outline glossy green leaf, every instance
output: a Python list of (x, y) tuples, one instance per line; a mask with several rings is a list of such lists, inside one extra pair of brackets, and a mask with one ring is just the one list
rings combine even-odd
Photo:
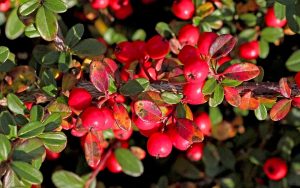
[(8, 188), (21, 188), (25, 187), (24, 183), (20, 180), (16, 174), (12, 169), (8, 169), (3, 179), (3, 187)]
[(44, 110), (42, 106), (38, 105), (36, 105), (32, 107), (30, 113), (30, 120), (33, 121), (40, 121), (42, 118), (44, 114)]
[(20, 6), (18, 10), (19, 14), (22, 16), (28, 16), (38, 9), (39, 5), (40, 7), (40, 2), (37, 0), (32, 0), (28, 1), (24, 3), (21, 5)]
[(76, 174), (75, 173), (63, 170), (58, 171), (54, 172), (51, 179), (52, 179), (52, 181), (57, 188), (83, 188), (85, 183), (85, 181)]
[(43, 177), (40, 171), (34, 168), (34, 167), (27, 163), (18, 161), (13, 161), (11, 164), (11, 166), (14, 172), (23, 180), (29, 183), (34, 184), (38, 184), (42, 183), (43, 179)]
[(122, 171), (126, 174), (134, 177), (138, 177), (139, 176), (143, 173), (144, 169), (142, 162), (132, 154), (132, 152), (127, 149), (121, 148), (117, 148), (115, 151), (115, 155), (117, 160), (122, 168)]
[(43, 4), (43, 6), (44, 6), (51, 11), (57, 13), (61, 13), (66, 12), (68, 7), (67, 7), (66, 3), (61, 0), (45, 0)]
[(235, 80), (226, 78), (224, 79), (223, 79), (221, 83), (222, 83), (223, 86), (235, 87), (243, 83), (242, 82), (242, 81)]
[(268, 42), (264, 41), (265, 40), (260, 40), (259, 43), (259, 51), (260, 49), (259, 57), (263, 59), (267, 57), (269, 53), (269, 46)]
[(45, 154), (45, 149), (41, 140), (37, 138), (30, 138), (32, 139), (28, 139), (16, 147), (13, 153), (13, 160), (16, 161), (21, 161), (31, 163), (32, 161), (33, 160), (43, 156), (44, 152)]
[(38, 9), (35, 22), (36, 24), (37, 29), (39, 32), (42, 38), (47, 41), (51, 41), (55, 38), (58, 31), (58, 26), (57, 19), (54, 13), (48, 9), (42, 6)]
[(66, 52), (61, 52), (58, 59), (58, 66), (59, 70), (65, 73), (66, 72), (69, 70), (69, 67), (72, 62), (72, 55), (70, 53)]
[(57, 62), (60, 54), (58, 51), (51, 51), (49, 52), (43, 56), (41, 63), (41, 64), (45, 65), (49, 65), (53, 64)]
[(47, 70), (43, 72), (41, 78), (42, 90), (47, 94), (50, 96), (54, 97), (55, 96), (57, 92), (56, 81), (53, 74), (50, 70)]
[(260, 104), (258, 108), (254, 110), (255, 116), (256, 116), (258, 120), (264, 120), (266, 119), (268, 115), (266, 107), (262, 104)]
[(58, 153), (62, 151), (66, 146), (67, 142), (67, 138), (65, 134), (62, 132), (51, 132), (47, 133), (44, 133), (38, 136), (43, 142), (45, 146), (45, 147), (53, 152)]
[(62, 118), (60, 113), (51, 113), (45, 120), (43, 123), (44, 127), (45, 125), (45, 129), (44, 131), (46, 132), (51, 131), (57, 128), (61, 125), (62, 121)]
[(240, 18), (246, 25), (251, 27), (256, 25), (257, 17), (257, 16), (252, 13), (246, 13), (241, 15), (240, 14)]
[(75, 46), (81, 39), (84, 32), (84, 26), (81, 24), (77, 24), (73, 26), (68, 32), (65, 39), (65, 44), (69, 47), (71, 48)]
[(4, 46), (0, 46), (0, 64), (4, 62), (8, 59), (10, 52), (8, 48)]
[(174, 36), (175, 36), (174, 32), (173, 32), (167, 23), (163, 22), (158, 22), (156, 25), (155, 29), (161, 36), (168, 37), (169, 35)]
[(298, 50), (294, 52), (293, 53), (288, 59), (286, 62), (286, 64), (285, 64), (288, 70), (289, 69), (290, 71), (294, 71), (296, 72), (300, 71), (300, 50)]
[(181, 94), (175, 94), (171, 92), (163, 92), (161, 95), (162, 98), (166, 103), (171, 104), (176, 104), (180, 102), (183, 97), (183, 95)]
[(251, 41), (255, 40), (255, 39), (257, 32), (255, 29), (245, 29), (239, 33), (239, 38), (240, 38), (246, 41)]
[(274, 11), (276, 18), (280, 19), (281, 20), (285, 18), (286, 12), (286, 7), (285, 5), (280, 3), (276, 1), (275, 0), (274, 7)]
[(20, 20), (18, 17), (17, 12), (17, 8), (15, 8), (10, 14), (7, 20), (5, 28), (5, 33), (7, 38), (13, 40), (17, 38), (24, 32), (25, 26)]
[(121, 95), (122, 94), (126, 96), (134, 96), (142, 92), (148, 88), (150, 84), (148, 79), (143, 78), (136, 78), (138, 79), (131, 80), (129, 81), (120, 88)]
[(58, 100), (54, 101), (48, 106), (48, 111), (51, 113), (60, 113), (60, 114), (63, 119), (69, 117), (72, 113), (71, 109), (70, 108), (67, 104), (62, 102)]
[(280, 28), (271, 27), (267, 27), (263, 29), (261, 33), (261, 38), (267, 42), (274, 42), (279, 39), (283, 37), (284, 35), (283, 30)]
[(10, 92), (7, 96), (7, 101), (9, 110), (10, 110), (15, 113), (17, 114), (21, 114), (24, 115), (24, 112), (26, 108), (24, 104), (15, 94), (11, 93)]
[(41, 134), (44, 130), (45, 127), (44, 127), (42, 123), (38, 121), (33, 121), (35, 122), (31, 122), (27, 124), (22, 127), (21, 128), (18, 132), (18, 136), (21, 138), (31, 138)]
[(215, 107), (222, 103), (222, 102), (224, 98), (224, 90), (222, 86), (221, 85), (217, 85), (213, 94), (209, 99), (209, 104), (211, 107)]
[(13, 116), (7, 111), (2, 111), (0, 114), (0, 133), (8, 136), (8, 138), (13, 138), (17, 136), (17, 128), (15, 120)]
[(209, 95), (212, 94), (217, 86), (217, 80), (216, 82), (215, 78), (209, 78), (209, 79), (205, 81), (205, 83), (202, 89), (202, 93), (205, 95)]
[(25, 35), (30, 38), (35, 38), (40, 37), (40, 34), (37, 30), (34, 24), (31, 24), (25, 28)]
[(87, 57), (93, 57), (98, 56), (104, 54), (106, 50), (106, 46), (102, 43), (95, 39), (91, 38), (87, 39), (85, 39), (81, 41), (76, 45), (72, 48), (73, 53), (80, 56)]
[(1, 134), (0, 135), (0, 164), (3, 161), (7, 160), (10, 152), (11, 150), (11, 144), (7, 137), (5, 135)]
[(209, 116), (211, 121), (213, 125), (220, 124), (218, 123), (222, 122), (223, 118), (223, 116), (219, 108), (217, 107), (210, 107), (209, 110)]
[(131, 40), (132, 38), (132, 41), (140, 40), (144, 41), (146, 38), (146, 32), (142, 29), (137, 29), (132, 35)]

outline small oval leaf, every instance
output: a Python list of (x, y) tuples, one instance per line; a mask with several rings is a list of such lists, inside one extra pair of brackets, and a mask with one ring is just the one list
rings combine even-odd
[(284, 118), (288, 113), (290, 111), (292, 100), (288, 99), (283, 99), (279, 101), (272, 107), (272, 109), (270, 111), (270, 118), (274, 121), (278, 121)]

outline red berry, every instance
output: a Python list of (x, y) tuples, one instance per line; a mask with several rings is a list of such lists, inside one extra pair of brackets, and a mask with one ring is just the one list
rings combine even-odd
[(71, 108), (72, 109), (78, 110), (82, 110), (89, 106), (91, 104), (92, 98), (91, 94), (85, 89), (83, 88), (75, 88), (71, 90), (69, 97), (68, 104)]
[(286, 162), (282, 159), (277, 157), (273, 157), (266, 160), (263, 166), (263, 169), (268, 178), (272, 180), (276, 181), (280, 180), (286, 176), (288, 170)]
[(147, 55), (148, 55), (146, 51), (146, 42), (138, 40), (137, 41), (133, 41), (132, 43), (133, 47), (135, 50), (135, 58), (138, 60), (144, 60)]
[(122, 168), (116, 158), (114, 153), (112, 153), (108, 158), (106, 162), (106, 166), (110, 172), (114, 173), (118, 173), (122, 172)]
[(210, 47), (215, 40), (218, 36), (216, 33), (212, 32), (204, 32), (200, 34), (198, 42), (198, 53), (202, 55), (209, 55), (209, 51)]
[(204, 96), (202, 92), (202, 88), (204, 84), (204, 82), (200, 83), (189, 83), (185, 84), (184, 88), (183, 89), (183, 93), (185, 97), (184, 100), (186, 102), (193, 105), (197, 105), (205, 103), (207, 101)]
[(247, 42), (242, 44), (241, 46), (240, 44), (239, 51), (239, 55), (241, 58), (249, 60), (256, 59), (259, 57), (259, 42), (257, 41), (250, 41), (252, 42)]
[(148, 153), (152, 156), (159, 158), (167, 157), (171, 152), (172, 150), (172, 143), (170, 139), (167, 135), (163, 133), (158, 132), (153, 134), (149, 137), (147, 144), (147, 147)]
[(209, 116), (206, 112), (202, 112), (194, 118), (194, 121), (197, 126), (202, 132), (204, 135), (209, 136), (211, 135), (211, 121)]
[[(82, 122), (82, 126), (86, 128), (86, 129), (90, 129), (92, 128), (96, 130), (105, 130), (111, 128), (111, 123), (112, 121), (110, 116), (112, 115), (106, 110), (102, 110), (96, 107), (91, 106), (91, 107), (86, 108), (81, 115)], [(107, 117), (105, 116), (108, 115)]]
[(24, 104), (28, 110), (32, 110), (31, 109), (34, 103), (32, 102), (24, 102)]
[(114, 54), (117, 60), (124, 64), (128, 64), (132, 62), (136, 59), (135, 52), (136, 54), (136, 50), (132, 43), (127, 41), (125, 41), (118, 44), (115, 49)]
[(203, 143), (197, 143), (193, 144), (187, 151), (186, 154), (188, 159), (192, 161), (196, 161), (194, 162), (198, 161), (202, 158), (203, 154), (203, 150), (204, 146)]
[(137, 116), (133, 116), (132, 121), (133, 119), (134, 124), (141, 130), (150, 130), (156, 127), (159, 127), (161, 124), (161, 122), (157, 121), (159, 122), (151, 122), (145, 121), (140, 118)]
[(113, 131), (115, 138), (117, 138), (119, 140), (128, 140), (131, 136), (133, 132), (133, 129), (131, 128), (128, 130), (118, 129), (114, 129)]
[(176, 125), (171, 125), (171, 127), (168, 127), (167, 134), (171, 140), (174, 147), (178, 149), (179, 150), (180, 150), (184, 151), (188, 149), (192, 143), (192, 142), (189, 141), (185, 139), (177, 132), (176, 127), (173, 127)]
[(104, 120), (104, 124), (106, 128), (104, 129), (112, 128), (114, 125), (115, 121), (114, 116), (111, 110), (105, 107), (104, 107), (100, 109), (102, 111), (104, 118), (105, 116)]
[(126, 5), (130, 4), (130, 0), (109, 0), (109, 5), (111, 9), (115, 11), (120, 9), (124, 6), (128, 6)]
[(51, 151), (47, 149), (46, 150), (46, 159), (49, 160), (55, 160), (59, 158), (60, 157), (60, 153), (56, 153)]
[(105, 9), (109, 4), (109, 0), (93, 0), (91, 3), (92, 8), (97, 9)]
[(190, 59), (198, 58), (199, 56), (197, 49), (194, 47), (189, 45), (185, 45), (180, 51), (178, 55), (178, 59), (184, 64), (187, 64), (188, 63)]
[(200, 34), (199, 29), (191, 24), (187, 24), (179, 30), (178, 37), (179, 42), (183, 45), (189, 45), (193, 46), (197, 45), (197, 44), (199, 37)]
[(299, 89), (300, 87), (300, 72), (298, 72), (295, 76), (294, 78), (296, 83)]
[(202, 82), (206, 79), (208, 75), (209, 69), (208, 65), (206, 61), (202, 60), (199, 58), (192, 58), (194, 59), (190, 59), (190, 60), (186, 65), (185, 63), (184, 70), (184, 75), (188, 83), (196, 82)]
[(120, 77), (123, 82), (128, 82), (128, 81), (130, 77), (129, 73), (128, 73), (126, 68), (124, 67), (123, 66), (120, 72)]
[(276, 17), (275, 14), (274, 9), (275, 8), (272, 7), (268, 8), (266, 13), (265, 16), (265, 22), (268, 27), (276, 27), (281, 28), (286, 25), (287, 21), (286, 19), (281, 20)]
[(6, 12), (10, 9), (11, 5), (10, 0), (0, 0), (0, 12)]
[(159, 132), (159, 131), (161, 127), (161, 125), (159, 126), (155, 126), (154, 128), (147, 130), (145, 130), (139, 129), (139, 133), (144, 136), (147, 137), (148, 137), (157, 132)]
[(146, 45), (146, 49), (149, 56), (154, 59), (159, 59), (163, 58), (168, 54), (170, 50), (170, 46), (168, 40), (167, 40), (159, 35), (155, 35), (147, 41)]
[(120, 9), (114, 11), (114, 15), (117, 19), (122, 20), (126, 19), (128, 17), (132, 14), (133, 10), (131, 5), (130, 3), (126, 5), (121, 7)]
[(175, 16), (183, 20), (187, 20), (192, 18), (194, 14), (195, 10), (195, 7), (192, 0), (174, 0), (172, 6), (172, 12), (173, 12)]

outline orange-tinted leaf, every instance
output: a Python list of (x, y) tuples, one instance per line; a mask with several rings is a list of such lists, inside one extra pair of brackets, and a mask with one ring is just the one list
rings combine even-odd
[(128, 114), (127, 110), (122, 104), (116, 103), (113, 106), (112, 110), (114, 115), (115, 121), (118, 127), (123, 130), (127, 130), (128, 131), (131, 127), (131, 120)]
[(242, 96), (240, 105), (239, 106), (240, 109), (245, 110), (254, 110), (259, 107), (259, 101), (257, 99), (253, 98), (252, 97), (252, 92), (250, 91), (248, 92)]
[(191, 120), (193, 120), (193, 115), (192, 111), (188, 105), (186, 104), (184, 104), (180, 103), (176, 105), (175, 117), (176, 116), (178, 118), (183, 118)]
[(258, 76), (260, 72), (260, 70), (255, 64), (249, 63), (242, 63), (238, 64), (234, 64), (228, 67), (223, 73), (224, 76), (230, 79), (241, 81), (247, 81), (252, 79)]
[(278, 121), (284, 118), (288, 113), (290, 111), (291, 105), (292, 100), (288, 99), (283, 99), (279, 101), (272, 107), (272, 109), (270, 111), (270, 118), (274, 121)]
[(7, 74), (12, 77), (12, 85), (8, 86), (7, 85), (8, 89), (13, 89), (14, 92), (19, 93), (24, 91), (28, 89), (36, 80), (36, 76), (34, 68), (33, 68), (29, 66), (18, 66), (14, 68)]
[(187, 140), (194, 143), (201, 142), (202, 142), (204, 138), (203, 134), (200, 130), (194, 123), (193, 121), (187, 119), (181, 118), (180, 118), (176, 120), (176, 129), (179, 135), (186, 140)]
[(233, 106), (238, 107), (240, 105), (241, 101), (241, 96), (239, 94), (238, 90), (234, 89), (236, 88), (230, 87), (224, 87), (225, 94), (225, 98), (227, 102)]
[(78, 118), (76, 122), (76, 123), (75, 127), (71, 130), (71, 134), (76, 137), (81, 137), (87, 134), (88, 130), (82, 126), (82, 122), (80, 118)]
[(151, 122), (156, 122), (160, 121), (162, 117), (162, 113), (160, 109), (154, 102), (146, 100), (139, 100), (141, 101), (136, 101), (134, 104), (134, 110), (137, 116), (144, 121)]
[(101, 92), (107, 94), (109, 85), (109, 77), (106, 68), (106, 66), (102, 63), (98, 61), (93, 61), (90, 66), (90, 79), (94, 86)]
[(291, 94), (291, 89), (288, 84), (287, 78), (281, 78), (279, 82), (280, 92), (284, 97), (289, 98), (290, 98)]
[(207, 2), (203, 4), (202, 3), (199, 7), (198, 5), (196, 12), (197, 10), (197, 15), (202, 18), (204, 18), (208, 16), (213, 13), (215, 9), (212, 3), (211, 2)]
[(89, 166), (93, 168), (97, 167), (100, 162), (101, 156), (101, 155), (103, 152), (103, 148), (102, 148), (98, 139), (92, 132), (89, 132), (86, 136), (84, 140), (84, 151), (86, 160)]
[(237, 38), (232, 36), (233, 35), (228, 34), (224, 34), (219, 36), (218, 36), (212, 44), (209, 51), (210, 55), (214, 58), (218, 58), (223, 57), (229, 54), (232, 50), (237, 42)]
[(269, 107), (271, 108), (276, 102), (277, 98), (276, 97), (274, 98), (269, 98), (261, 97), (256, 98), (258, 99), (259, 103), (259, 104), (263, 104), (264, 106)]
[(137, 146), (132, 146), (131, 145), (130, 150), (133, 154), (134, 155), (140, 160), (144, 159), (146, 155), (146, 154), (145, 150), (144, 150), (141, 148)]
[(161, 96), (161, 93), (160, 92), (152, 91), (145, 91), (147, 92), (142, 92), (140, 95), (139, 93), (138, 100), (146, 100), (153, 101), (156, 105), (160, 106), (161, 105), (166, 105), (166, 104), (163, 100)]
[(68, 117), (72, 114), (72, 112), (70, 108), (67, 104), (63, 103), (61, 103), (58, 101), (53, 101), (48, 107), (48, 111), (51, 113), (56, 113), (56, 112), (61, 114), (62, 118), (64, 119)]

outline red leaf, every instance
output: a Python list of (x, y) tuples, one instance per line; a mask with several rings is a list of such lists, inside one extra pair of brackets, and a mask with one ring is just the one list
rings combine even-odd
[(88, 130), (87, 132), (87, 129), (82, 126), (82, 122), (80, 118), (78, 118), (75, 126), (71, 131), (71, 134), (76, 137), (81, 137), (87, 134)]
[(133, 154), (135, 156), (140, 160), (144, 159), (146, 155), (145, 149), (144, 151), (142, 148), (141, 148), (137, 146), (132, 146), (131, 145), (130, 150)]
[(114, 76), (115, 72), (118, 68), (118, 66), (115, 61), (109, 58), (104, 58), (103, 61), (103, 63), (105, 63), (106, 70), (110, 75)]
[(236, 80), (241, 81), (247, 81), (252, 79), (258, 76), (260, 72), (260, 69), (255, 65), (251, 63), (242, 63), (238, 64), (234, 64), (230, 66), (222, 73), (225, 77)]
[(134, 104), (134, 110), (137, 116), (144, 121), (151, 122), (156, 122), (160, 121), (162, 117), (162, 113), (160, 109), (154, 102), (146, 100), (139, 100), (141, 101), (136, 101)]
[(194, 123), (193, 121), (187, 119), (181, 118), (180, 118), (176, 120), (176, 128), (179, 135), (186, 140), (187, 140), (194, 143), (201, 142), (202, 142), (204, 138), (203, 134), (200, 130)]
[(116, 124), (117, 124), (119, 128), (123, 130), (127, 130), (128, 131), (131, 127), (131, 120), (128, 114), (127, 110), (122, 104), (116, 103), (115, 103), (112, 108)]
[(258, 108), (259, 106), (259, 101), (257, 99), (253, 98), (252, 97), (252, 92), (250, 91), (248, 92), (242, 96), (240, 105), (239, 106), (240, 109), (245, 110), (254, 110)]
[(228, 34), (224, 34), (219, 36), (218, 36), (214, 41), (210, 47), (209, 54), (214, 58), (218, 58), (223, 57), (229, 54), (233, 49), (237, 42), (237, 38), (232, 36), (233, 35)]
[(94, 86), (101, 92), (107, 94), (109, 85), (109, 77), (106, 68), (104, 64), (98, 61), (93, 61), (90, 66), (90, 79)]
[(227, 102), (233, 106), (238, 107), (240, 105), (241, 101), (241, 96), (239, 94), (238, 90), (234, 89), (236, 88), (230, 87), (224, 87), (225, 94), (225, 98)]
[(290, 111), (291, 105), (292, 100), (288, 99), (283, 99), (279, 101), (272, 107), (272, 109), (270, 111), (270, 118), (274, 121), (278, 121), (284, 118), (288, 113)]
[(288, 84), (287, 78), (281, 78), (279, 82), (280, 92), (284, 97), (289, 98), (290, 98), (291, 94), (291, 89)]
[(84, 151), (86, 160), (89, 166), (93, 168), (97, 167), (100, 162), (101, 156), (102, 152), (103, 154), (103, 149), (100, 144), (100, 140), (99, 142), (97, 135), (96, 137), (92, 132), (89, 132), (86, 136), (84, 140)]

